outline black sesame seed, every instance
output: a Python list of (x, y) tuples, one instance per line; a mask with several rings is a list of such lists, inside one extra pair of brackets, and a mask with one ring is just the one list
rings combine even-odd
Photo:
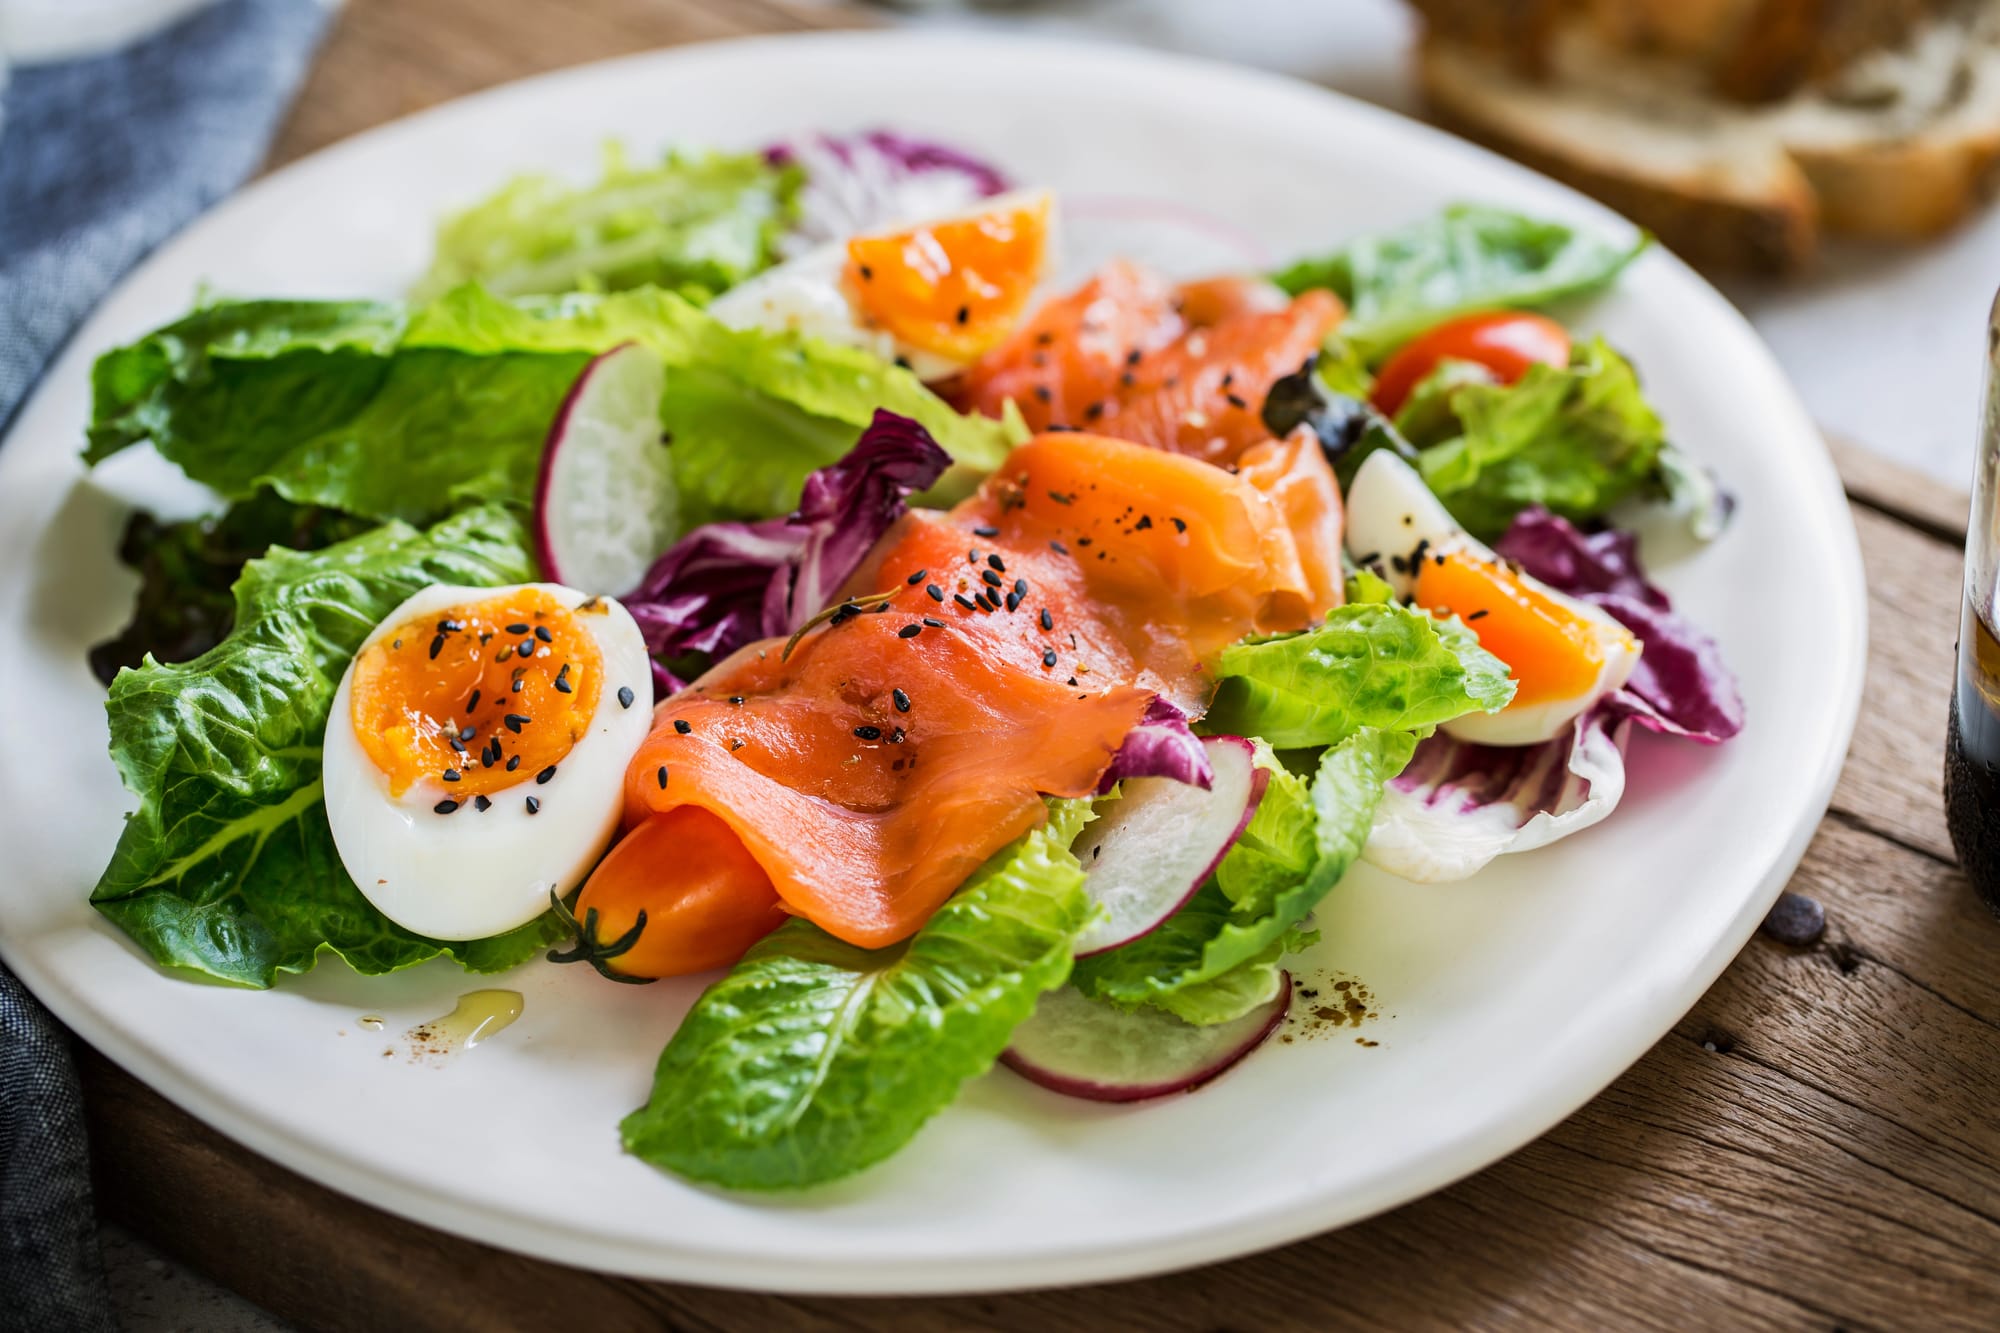
[(962, 594), (954, 594), (953, 601), (968, 610), (976, 609), (976, 603)]
[(525, 801), (525, 807), (528, 814), (533, 815), (537, 813), (541, 807), (538, 799), (530, 794)]
[(1017, 578), (1014, 587), (1014, 592), (1018, 595), (1025, 597), (1029, 591), (1029, 583), (1023, 578)]
[(429, 657), (434, 660), (439, 656), (444, 645), (445, 640), (443, 634), (438, 634), (433, 638), (429, 650)]
[(669, 772), (667, 766), (661, 764), (656, 771), (656, 780), (659, 787), (663, 790), (667, 788), (669, 781)]
[(559, 675), (554, 684), (556, 691), (560, 693), (569, 694), (573, 692), (572, 687), (567, 679), (565, 675)]
[(1148, 530), (1153, 527), (1153, 522), (1150, 515), (1142, 515), (1134, 527), (1134, 531)]
[(987, 563), (993, 571), (1001, 572), (1005, 572), (1006, 567), (1004, 562), (998, 554), (992, 554), (987, 557)]
[(691, 734), (692, 729), (690, 723), (684, 718), (674, 720), (674, 726), (677, 733), (681, 735), (686, 735)]
[(894, 705), (898, 711), (907, 713), (911, 707), (911, 701), (906, 692), (900, 688), (893, 688), (892, 693), (892, 698)]
[(517, 770), (521, 762), (521, 755), (516, 755), (509, 758), (505, 765), (505, 771), (512, 772)]
[(1482, 609), (1469, 613), (1465, 618), (1469, 622), (1478, 620), (1490, 614), (1487, 609)]
[(512, 733), (519, 734), (524, 726), (531, 722), (532, 718), (526, 715), (510, 713), (503, 716), (503, 723)]
[(1226, 401), (1231, 406), (1240, 410), (1247, 409), (1248, 405), (1247, 401), (1240, 396), (1234, 393), (1229, 393), (1224, 396)]
[(1087, 548), (1093, 544), (1093, 539), (1087, 536), (1082, 536), (1077, 539), (1077, 545), (1081, 548)]
[(553, 639), (551, 631), (545, 626), (537, 626), (534, 631), (534, 637), (545, 643), (552, 643)]
[(1182, 518), (1175, 517), (1170, 519), (1178, 533), (1186, 533), (1188, 525)]
[(517, 677), (511, 681), (510, 692), (518, 694), (524, 690), (524, 679)]
[(445, 799), (436, 803), (433, 808), (435, 813), (443, 815), (449, 814), (459, 809), (459, 803), (451, 799)]
[(974, 535), (984, 538), (991, 538), (999, 535), (999, 531), (997, 527), (989, 526), (979, 526), (972, 529)]
[(525, 635), (530, 633), (531, 626), (526, 623), (516, 622), (504, 627), (506, 633), (513, 635)]
[(476, 734), (476, 728), (471, 726), (467, 726), (460, 729), (458, 735), (460, 740), (471, 740)]
[(906, 639), (914, 638), (921, 633), (922, 628), (921, 624), (911, 623), (900, 628), (897, 633), (899, 638)]
[(487, 796), (481, 794), (475, 796), (473, 803), (476, 811), (483, 812), (491, 808), (492, 802)]
[(554, 777), (557, 770), (556, 765), (551, 764), (536, 774), (535, 780), (538, 785), (544, 785)]
[(1038, 400), (1045, 404), (1050, 403), (1052, 396), (1050, 390), (1046, 385), (1036, 384), (1033, 389), (1033, 393)]
[(1078, 682), (1076, 677), (1073, 676), (1067, 679), (1066, 684), (1072, 687), (1078, 686)]
[(525, 658), (532, 658), (536, 652), (536, 644), (532, 638), (523, 638), (516, 647), (517, 654)]
[(448, 768), (442, 771), (442, 781), (450, 783), (460, 782), (462, 776), (459, 770), (454, 768)]
[(636, 697), (634, 691), (628, 686), (620, 686), (616, 696), (622, 708), (629, 709), (633, 704)]
[(1051, 540), (1049, 543), (1050, 548), (1058, 554), (1067, 556), (1069, 553), (1068, 549), (1064, 544), (1058, 540)]
[(909, 575), (905, 583), (913, 586), (923, 581), (927, 575), (927, 569), (920, 569)]
[(465, 706), (465, 710), (468, 714), (476, 710), (480, 702), (482, 693), (480, 689), (475, 688), (468, 700)]
[(961, 305), (957, 310), (955, 316), (956, 322), (961, 325), (967, 324), (970, 316), (969, 306), (965, 305)]
[(403, 640), (399, 638), (392, 641), (392, 648), (399, 651), (403, 645)]
[(945, 627), (943, 622), (930, 617), (923, 617), (922, 624), (927, 627), (940, 629)]
[(1040, 614), (1040, 623), (1043, 630), (1048, 631), (1054, 629), (1053, 619), (1050, 611), (1045, 607)]
[(1053, 649), (1044, 651), (1042, 658), (1044, 666), (1052, 668), (1057, 664), (1057, 655)]
[(866, 741), (874, 741), (881, 738), (882, 732), (879, 727), (871, 725), (862, 725), (854, 728), (853, 734), (856, 738)]
[(728, 697), (728, 702), (733, 706), (741, 706), (745, 701), (744, 696), (738, 695)]
[(933, 601), (941, 603), (945, 600), (945, 593), (938, 584), (928, 584), (925, 590), (927, 594)]
[(992, 587), (996, 587), (1001, 586), (1002, 580), (998, 572), (989, 569), (982, 572), (982, 578), (986, 584)]
[(447, 736), (449, 746), (456, 752), (461, 754), (465, 753), (465, 746), (456, 733), (452, 733)]
[(872, 266), (864, 265), (859, 265), (859, 271), (861, 278), (865, 281), (872, 280), (873, 274)]
[(1136, 347), (1128, 351), (1125, 360), (1126, 365), (1131, 366), (1136, 366), (1142, 359), (1142, 351)]
[[(1075, 497), (1074, 493), (1064, 493), (1053, 490), (1047, 492), (1049, 499), (1057, 504), (1068, 505), (1073, 504)], [(1051, 545), (1059, 545), (1057, 542)]]
[(1007, 597), (1005, 603), (1006, 608), (1010, 613), (1016, 611), (1019, 607), (1023, 599), (1020, 593), (1016, 592), (1010, 592)]
[(1094, 421), (1101, 417), (1104, 411), (1104, 404), (1100, 402), (1092, 402), (1085, 407), (1083, 415), (1086, 420)]

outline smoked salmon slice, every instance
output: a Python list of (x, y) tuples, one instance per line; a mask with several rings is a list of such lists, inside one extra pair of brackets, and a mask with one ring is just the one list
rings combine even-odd
[[(654, 730), (627, 771), (627, 829), (694, 806), (711, 813), (742, 843), (739, 929), (766, 920), (772, 899), (854, 945), (879, 948), (910, 935), (985, 859), (1046, 818), (1043, 796), (1088, 796), (1156, 693), (1198, 713), (1208, 702), (1213, 656), (1247, 634), (1304, 628), (1339, 597), (1339, 494), (1318, 447), (1269, 443), (1236, 476), (1197, 460), (1114, 439), (1056, 432), (1021, 445), (975, 496), (951, 512), (913, 511), (897, 522), (850, 585), (841, 612), (795, 641), (768, 640), (742, 649), (656, 710)], [(699, 880), (703, 919), (716, 922), (717, 870), (682, 865), (667, 846), (647, 857), (611, 855), (586, 887), (578, 909), (597, 907), (606, 939), (623, 933), (649, 901), (655, 918), (673, 920), (682, 882)], [(713, 962), (701, 948), (653, 954)], [(887, 600), (863, 605), (874, 588)]]
[(1234, 464), (1247, 448), (1272, 438), (1260, 415), (1272, 382), (1297, 370), (1339, 324), (1345, 313), (1340, 300), (1329, 291), (1313, 289), (1287, 301), (1267, 284), (1251, 279), (1211, 279), (1174, 288), (1144, 269), (1121, 261), (1110, 266), (1075, 292), (1046, 303), (1022, 329), (943, 388), (958, 408), (999, 417), (1010, 398), (1033, 430), (1063, 427), (1116, 437), (1224, 465)]

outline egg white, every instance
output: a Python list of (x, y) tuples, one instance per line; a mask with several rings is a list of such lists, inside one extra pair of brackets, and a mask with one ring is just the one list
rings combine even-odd
[[(1410, 594), (1416, 581), (1408, 559), (1422, 543), (1428, 555), (1465, 550), (1490, 561), (1495, 554), (1464, 531), (1408, 462), (1386, 450), (1378, 450), (1363, 461), (1347, 493), (1346, 542), (1350, 556), (1376, 570), (1400, 597)], [(1588, 625), (1603, 657), (1598, 674), (1585, 689), (1572, 695), (1530, 704), (1512, 704), (1496, 713), (1475, 712), (1443, 724), (1443, 731), (1465, 742), (1497, 746), (1528, 746), (1554, 738), (1603, 696), (1623, 686), (1640, 657), (1642, 646), (1617, 620), (1595, 606), (1566, 595), (1522, 573), (1521, 583), (1563, 605)]]
[[(525, 924), (549, 909), (551, 889), (565, 894), (580, 884), (608, 845), (620, 817), (625, 770), (650, 729), (651, 671), (639, 629), (623, 605), (601, 597), (602, 614), (580, 613), (575, 618), (597, 645), (603, 673), (597, 706), (585, 730), (545, 785), (524, 769), (518, 784), (489, 794), (493, 806), (483, 812), (439, 778), (425, 778), (398, 797), (360, 744), (352, 720), (352, 661), (338, 686), (325, 736), (323, 774), (328, 818), (342, 863), (365, 897), (398, 926), (435, 939), (466, 940), (496, 935)], [(500, 588), (436, 585), (413, 594), (378, 625), (363, 644), (364, 649), (405, 623), (526, 589), (538, 590), (573, 608), (588, 600), (588, 595), (557, 584), (539, 583)], [(433, 807), (446, 798), (462, 800), (458, 811), (440, 816)], [(618, 702), (621, 685), (634, 691), (631, 707)], [(539, 813), (527, 813), (526, 797), (539, 799)]]
[[(868, 320), (859, 308), (846, 282), (847, 247), (844, 239), (818, 247), (774, 267), (730, 289), (709, 305), (708, 312), (730, 328), (793, 332), (831, 342), (859, 347), (887, 360), (902, 359), (921, 380), (934, 381), (964, 370), (970, 362), (911, 346)], [(1046, 191), (1021, 191), (979, 200), (973, 205), (935, 218), (914, 220), (910, 225), (968, 218), (1049, 199), (1048, 243), (1043, 259), (1043, 273), (1050, 272), (1056, 249), (1056, 214), (1053, 199)]]

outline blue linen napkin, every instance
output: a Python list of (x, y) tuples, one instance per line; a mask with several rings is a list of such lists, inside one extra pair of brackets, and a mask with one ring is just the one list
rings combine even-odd
[[(78, 323), (125, 270), (256, 170), (309, 63), (327, 20), (320, 0), (221, 0), (164, 30), (115, 53), (18, 70), (0, 98), (0, 430), (4, 430), (40, 373)], [(0, 1329), (108, 1331), (115, 1328), (97, 1249), (81, 1100), (66, 1033), (4, 966), (0, 966)]]

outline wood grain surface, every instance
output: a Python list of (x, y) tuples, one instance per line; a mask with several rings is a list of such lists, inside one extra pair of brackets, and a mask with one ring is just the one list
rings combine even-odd
[[(560, 1268), (433, 1232), (314, 1185), (206, 1129), (91, 1051), (83, 1058), (100, 1204), (107, 1215), (301, 1327), (332, 1329), (1034, 1329), (1629, 1328), (1994, 1328), (2000, 1305), (2000, 932), (1954, 866), (1941, 812), (1939, 778), (1956, 622), (1965, 497), (1849, 447), (1835, 446), (1868, 566), (1872, 638), (1863, 716), (1830, 810), (1790, 888), (1824, 905), (1826, 934), (1803, 949), (1756, 936), (1693, 1011), (1631, 1071), (1548, 1136), (1457, 1186), (1361, 1225), (1229, 1264), (1117, 1286), (953, 1299), (854, 1300), (769, 1296), (631, 1281)], [(856, 21), (854, 10), (759, 0), (350, 0), (272, 160), (279, 163), (364, 127), (489, 84), (565, 64), (679, 41)]]

